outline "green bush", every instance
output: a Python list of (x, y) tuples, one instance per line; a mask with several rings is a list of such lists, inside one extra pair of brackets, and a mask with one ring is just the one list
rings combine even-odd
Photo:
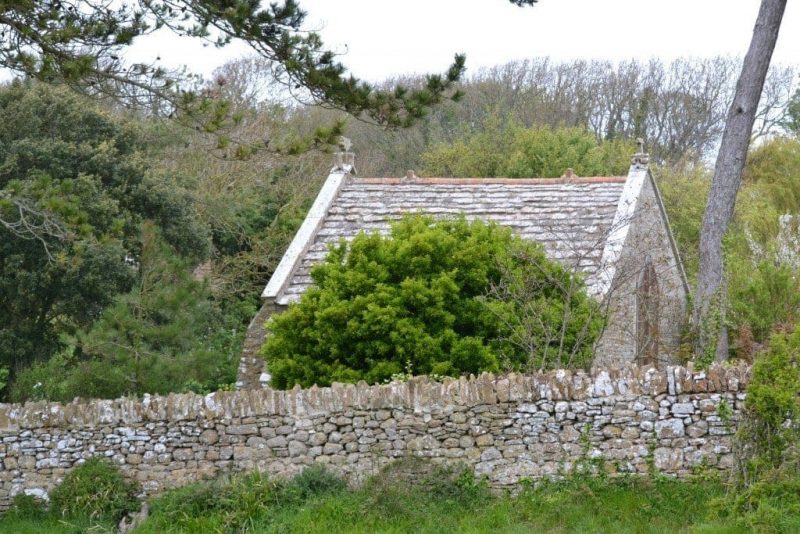
[(800, 282), (795, 272), (790, 266), (769, 260), (760, 261), (754, 267), (749, 260), (742, 261), (729, 256), (729, 286), (728, 291), (732, 324), (736, 329), (747, 328), (752, 332), (754, 341), (761, 343), (767, 342), (776, 327), (793, 325), (798, 318), (797, 314), (800, 309)]
[(797, 467), (798, 453), (798, 439), (800, 435), (800, 327), (793, 332), (776, 334), (771, 338), (768, 350), (758, 356), (754, 363), (745, 406), (745, 423), (739, 436), (746, 445), (746, 459), (744, 476), (746, 480), (757, 479), (760, 473), (776, 468)]
[(423, 153), (421, 157), (424, 164), (423, 175), (486, 177), (561, 177), (567, 168), (572, 168), (579, 176), (620, 175), (626, 173), (635, 148), (630, 141), (614, 140), (599, 142), (594, 134), (581, 128), (560, 128), (554, 129), (543, 127), (524, 128), (513, 125), (492, 124), (485, 131), (466, 135), (450, 143), (442, 143)]
[(265, 525), (270, 523), (277, 512), (282, 509), (292, 510), (317, 497), (347, 490), (344, 481), (321, 466), (316, 465), (307, 468), (289, 481), (282, 481), (257, 472), (220, 478), (211, 481), (191, 485), (168, 492), (158, 497), (152, 502), (151, 513), (145, 532), (179, 531), (184, 532), (247, 532), (255, 530), (254, 525)]
[[(268, 322), (269, 335), (261, 353), (268, 359), (274, 385), (281, 388), (363, 380), (374, 383), (386, 380), (410, 366), (416, 374), (458, 375), (462, 373), (585, 365), (590, 361), (593, 343), (603, 325), (597, 304), (586, 295), (581, 279), (547, 258), (539, 245), (514, 236), (509, 229), (463, 218), (436, 221), (430, 217), (410, 216), (393, 225), (390, 237), (361, 234), (351, 242), (332, 247), (325, 262), (311, 270), (316, 285), (307, 290), (300, 301)], [(520, 322), (522, 316), (532, 316), (535, 320)]]
[(117, 524), (127, 514), (137, 511), (140, 505), (136, 497), (140, 490), (139, 485), (124, 478), (119, 469), (104, 459), (93, 458), (68, 472), (62, 483), (51, 492), (50, 497), (51, 513), (61, 518), (83, 518), (95, 521)]
[(769, 348), (756, 357), (748, 386), (744, 414), (735, 438), (734, 448), (737, 458), (733, 491), (715, 503), (714, 510), (717, 515), (732, 519), (749, 530), (767, 532), (796, 532), (800, 525), (800, 423), (800, 327), (793, 332), (774, 334), (770, 340)]
[(655, 172), (666, 210), (669, 216), (671, 229), (675, 238), (688, 277), (692, 282), (698, 270), (699, 256), (699, 241), (701, 224), (711, 180), (709, 171), (703, 167), (685, 168), (666, 168), (658, 168)]
[(269, 480), (267, 476), (260, 473), (246, 474), (217, 479), (213, 481), (195, 484), (169, 492), (155, 499), (152, 504), (151, 514), (155, 519), (154, 524), (156, 532), (173, 529), (192, 532), (208, 531), (241, 532), (247, 530), (243, 527), (263, 515), (270, 505), (278, 502), (282, 483), (278, 481)]

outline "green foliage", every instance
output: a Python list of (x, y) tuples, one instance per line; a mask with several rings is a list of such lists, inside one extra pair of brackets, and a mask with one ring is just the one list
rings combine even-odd
[(731, 255), (728, 261), (729, 277), (730, 321), (738, 329), (746, 326), (752, 334), (755, 342), (765, 343), (775, 329), (795, 324), (800, 306), (800, 281), (795, 271), (787, 264), (777, 264), (773, 261), (763, 260), (753, 266), (750, 261), (744, 262)]
[(194, 223), (189, 200), (179, 187), (157, 188), (144, 168), (143, 145), (136, 130), (66, 91), (35, 84), (16, 83), (0, 90), (0, 153), (0, 317), (0, 363), (13, 373), (33, 361), (46, 359), (61, 347), (60, 336), (91, 325), (116, 295), (131, 290), (136, 278), (135, 268), (124, 258), (136, 258), (141, 248), (139, 227), (144, 219), (156, 220), (174, 248), (190, 257), (201, 258), (208, 252), (203, 229)]
[(220, 478), (210, 482), (196, 484), (168, 492), (152, 501), (151, 518), (144, 526), (142, 532), (244, 532), (253, 530), (255, 525), (269, 526), (273, 521), (276, 512), (283, 509), (289, 511), (294, 510), (312, 500), (345, 491), (346, 486), (343, 480), (319, 465), (307, 468), (288, 482), (270, 478), (259, 472)]
[(347, 487), (345, 482), (341, 477), (337, 476), (320, 464), (316, 464), (307, 467), (300, 473), (293, 478), (288, 486), (288, 493), (301, 502), (319, 496), (343, 491)]
[[(739, 338), (751, 337), (756, 344), (767, 344), (773, 331), (790, 328), (795, 324), (800, 297), (800, 281), (793, 265), (778, 253), (787, 244), (780, 241), (786, 237), (779, 235), (779, 217), (785, 213), (800, 213), (800, 188), (797, 183), (800, 176), (800, 141), (780, 138), (775, 138), (751, 151), (745, 170), (744, 185), (737, 201), (736, 216), (725, 242), (730, 310), (729, 322)], [(792, 229), (786, 235), (791, 239)], [(748, 356), (747, 351), (739, 351)]]
[[(296, 166), (286, 164), (276, 166), (266, 175), (262, 169), (263, 161), (255, 161), (222, 168), (206, 179), (211, 182), (203, 185), (212, 191), (201, 192), (202, 215), (211, 229), (216, 262), (215, 267), (215, 281), (219, 286), (218, 293), (229, 299), (234, 298), (260, 306), (261, 302), (258, 296), (305, 216), (324, 177), (328, 159), (324, 156), (324, 164), (318, 164), (319, 155), (313, 158), (308, 155), (295, 162)], [(212, 181), (220, 179), (229, 180), (231, 175), (236, 176), (237, 186), (220, 192)]]
[(742, 436), (746, 438), (750, 445), (750, 454), (749, 465), (745, 466), (747, 478), (756, 477), (764, 470), (786, 467), (790, 465), (796, 468), (799, 459), (797, 446), (800, 427), (800, 337), (800, 327), (792, 332), (776, 334), (771, 338), (768, 350), (758, 356), (754, 363), (746, 401), (746, 424)]
[(481, 299), (487, 309), (499, 322), (497, 337), (505, 344), (499, 348), (505, 367), (529, 372), (536, 370), (587, 367), (591, 362), (595, 339), (599, 336), (603, 322), (601, 311), (596, 302), (586, 296), (581, 277), (567, 271), (558, 263), (548, 260), (540, 246), (515, 248), (511, 246), (505, 255), (495, 260), (500, 272), (499, 281), (492, 280), (487, 296)]
[(580, 176), (626, 175), (629, 166), (631, 153), (636, 151), (631, 141), (612, 140), (600, 142), (590, 133), (577, 128), (551, 130), (545, 129), (530, 129), (518, 131), (514, 137), (509, 160), (507, 164), (507, 175), (511, 177), (537, 176), (548, 177), (561, 176), (566, 168), (570, 167)]
[(578, 176), (621, 175), (626, 173), (634, 146), (630, 142), (615, 140), (599, 142), (594, 134), (580, 128), (565, 128), (551, 129), (543, 127), (524, 128), (491, 122), (485, 131), (468, 134), (450, 143), (442, 143), (423, 153), (424, 174), (440, 176), (477, 177), (561, 177), (567, 168), (572, 168)]
[(710, 185), (710, 173), (704, 167), (684, 168), (673, 168), (663, 167), (654, 171), (666, 210), (668, 214), (671, 228), (681, 255), (682, 260), (688, 277), (692, 280), (696, 275), (698, 268), (698, 259), (700, 228)]
[(47, 507), (45, 501), (34, 496), (23, 493), (19, 493), (14, 496), (9, 514), (15, 518), (29, 520), (43, 520), (47, 514)]
[(451, 142), (440, 142), (432, 147), (427, 148), (421, 155), (423, 168), (420, 174), (430, 176), (487, 177), (504, 176), (505, 165), (508, 155), (509, 147), (513, 141), (515, 132), (519, 130), (514, 127), (506, 127), (497, 119), (493, 119), (488, 122), (483, 130), (462, 135)]
[(57, 517), (68, 518), (86, 518), (98, 521), (108, 521), (115, 524), (128, 514), (137, 511), (140, 506), (136, 496), (140, 489), (136, 483), (126, 480), (117, 467), (102, 459), (92, 458), (69, 472), (64, 478), (63, 482), (50, 493), (51, 513)]
[(723, 398), (719, 402), (716, 410), (717, 414), (727, 429), (730, 429), (733, 418), (733, 409), (731, 405), (728, 400)]
[(751, 150), (748, 156), (743, 181), (748, 184), (756, 184), (760, 193), (768, 199), (769, 203), (779, 214), (800, 212), (800, 138), (785, 138), (777, 137)]
[[(738, 196), (735, 215), (724, 242), (726, 269), (726, 312), (723, 319), (731, 334), (732, 345), (739, 356), (750, 359), (761, 345), (766, 344), (774, 330), (790, 327), (795, 323), (800, 302), (800, 280), (792, 265), (777, 255), (782, 245), (778, 241), (779, 215), (800, 212), (800, 141), (777, 137), (752, 150), (745, 169), (744, 184)], [(689, 277), (693, 278), (697, 273), (700, 228), (710, 183), (709, 170), (696, 166), (683, 168), (659, 169), (657, 175), (671, 225)], [(714, 331), (719, 327), (719, 321), (715, 324), (707, 326)], [(715, 355), (709, 355), (709, 363)]]
[(85, 534), (88, 532), (112, 532), (114, 527), (108, 524), (98, 524), (97, 522), (80, 520), (65, 520), (48, 517), (44, 519), (26, 519), (14, 517), (13, 513), (9, 513), (0, 518), (0, 528), (4, 529), (3, 532), (7, 532), (15, 534)]
[(775, 334), (771, 339), (767, 350), (758, 355), (753, 365), (751, 379), (748, 385), (744, 414), (735, 438), (734, 449), (737, 455), (737, 471), (734, 478), (734, 490), (714, 504), (714, 510), (719, 517), (730, 518), (751, 530), (783, 532), (796, 531), (800, 523), (800, 442), (800, 328), (790, 332)]
[[(465, 69), (465, 56), (457, 55), (451, 67), (443, 75), (430, 75), (418, 86), (383, 89), (347, 75), (345, 67), (336, 60), (336, 54), (325, 49), (319, 34), (307, 31), (304, 12), (294, 0), (262, 5), (258, 2), (238, 2), (153, 0), (146, 2), (122, 1), (109, 8), (86, 0), (72, 4), (27, 2), (0, 2), (0, 65), (31, 79), (67, 84), (90, 94), (110, 95), (133, 107), (151, 106), (154, 112), (178, 109), (177, 118), (212, 133), (241, 120), (237, 113), (231, 113), (231, 101), (214, 98), (211, 91), (197, 91), (194, 78), (167, 72), (162, 66), (125, 62), (125, 51), (135, 38), (160, 28), (170, 30), (180, 36), (201, 37), (223, 47), (233, 40), (243, 41), (272, 65), (271, 71), (285, 85), (298, 89), (319, 102), (357, 116), (364, 115), (383, 126), (409, 126), (424, 116), (430, 107), (447, 99), (458, 100), (462, 94), (454, 88)], [(330, 134), (320, 130), (315, 140)]]
[[(392, 374), (390, 378), (384, 379), (384, 383), (397, 383), (408, 382), (416, 376), (414, 372), (413, 365), (410, 359), (407, 359), (403, 371)], [(447, 377), (431, 373), (432, 374), (425, 375), (431, 380), (441, 382)]]
[[(414, 515), (421, 506), (429, 506), (433, 502), (443, 509), (468, 510), (491, 498), (486, 485), (475, 479), (471, 471), (463, 467), (440, 467), (423, 460), (412, 458), (392, 463), (377, 476), (367, 480), (362, 489), (350, 491), (342, 479), (318, 465), (308, 467), (289, 481), (271, 480), (259, 473), (226, 477), (168, 492), (153, 500), (150, 517), (140, 532), (194, 532), (309, 531), (307, 511), (315, 509), (327, 516), (333, 506), (338, 507), (338, 520), (351, 525), (359, 520), (357, 516), (368, 513), (372, 522), (370, 530), (380, 529), (410, 513)], [(343, 526), (330, 525), (333, 531), (343, 531)]]
[(0, 392), (2, 392), (6, 387), (8, 384), (9, 372), (8, 368), (0, 367)]
[[(669, 479), (652, 480), (645, 477), (595, 478), (587, 476), (571, 476), (562, 481), (543, 482), (516, 495), (491, 493), (484, 482), (476, 480), (468, 469), (434, 466), (420, 459), (409, 458), (389, 465), (357, 489), (340, 489), (303, 500), (285, 501), (276, 496), (277, 488), (265, 492), (263, 476), (252, 476), (206, 483), (204, 487), (214, 487), (223, 504), (216, 502), (213, 492), (194, 486), (187, 497), (186, 488), (165, 493), (153, 502), (150, 517), (137, 533), (204, 532), (575, 532), (738, 532), (736, 525), (724, 520), (709, 524), (705, 520), (709, 500), (725, 493), (718, 480), (684, 481)], [(230, 494), (239, 494), (246, 510), (241, 519), (234, 510), (226, 507)], [(184, 506), (195, 492), (205, 495), (191, 506)], [(240, 485), (237, 491), (228, 486)]]
[[(31, 257), (9, 254), (0, 258), (0, 294), (8, 298), (0, 302), (0, 347), (11, 347), (0, 354), (9, 360), (10, 382), (3, 395), (17, 400), (37, 399), (70, 400), (75, 397), (109, 397), (147, 392), (191, 391), (208, 392), (234, 382), (244, 330), (260, 304), (258, 295), (310, 205), (329, 162), (329, 155), (309, 154), (288, 161), (270, 161), (259, 154), (244, 163), (212, 153), (209, 139), (161, 121), (124, 121), (69, 94), (44, 87), (19, 85), (9, 89), (22, 101), (8, 117), (23, 116), (15, 126), (21, 136), (27, 123), (37, 127), (23, 142), (39, 148), (39, 169), (60, 153), (46, 134), (51, 127), (70, 140), (63, 149), (65, 161), (53, 166), (52, 173), (61, 172), (62, 181), (32, 182), (60, 207), (78, 182), (93, 194), (75, 201), (75, 227), (86, 220), (82, 210), (106, 222), (117, 233), (96, 235), (100, 230), (84, 225), (80, 244), (51, 235), (43, 236), (54, 260), (50, 261), (43, 243), (26, 234), (1, 242), (0, 246), (25, 251)], [(69, 167), (91, 164), (103, 170), (102, 180), (84, 175), (70, 180)], [(281, 113), (271, 111), (258, 120), (275, 129), (286, 125)], [(62, 264), (72, 267), (66, 274), (54, 269)], [(49, 209), (43, 212), (65, 226)], [(193, 281), (195, 269), (204, 282)], [(13, 143), (0, 147), (0, 151), (13, 149)], [(21, 158), (10, 156), (17, 168)], [(121, 186), (112, 181), (119, 174)], [(120, 145), (128, 151), (111, 150)], [(210, 260), (199, 263), (210, 252)], [(12, 200), (26, 199), (18, 194)]]
[(167, 493), (152, 501), (150, 525), (142, 530), (154, 532), (176, 531), (197, 532), (243, 532), (246, 526), (263, 517), (265, 510), (279, 501), (282, 485), (279, 481), (269, 479), (261, 473), (252, 474), (233, 476), (206, 483), (193, 484)]
[[(587, 297), (580, 280), (559, 265), (547, 259), (540, 246), (513, 236), (509, 229), (477, 221), (470, 223), (463, 218), (437, 221), (429, 217), (410, 216), (393, 225), (390, 237), (360, 234), (349, 245), (343, 242), (331, 249), (325, 261), (311, 272), (316, 285), (308, 289), (298, 303), (268, 321), (269, 336), (261, 352), (268, 360), (273, 382), (279, 388), (364, 380), (376, 384), (402, 371), (409, 360), (416, 374), (456, 375), (509, 368), (526, 369), (535, 364), (553, 365), (559, 362), (544, 356), (564, 341), (580, 355), (571, 362), (575, 365), (585, 365), (602, 320), (593, 301)], [(513, 299), (503, 300), (490, 295), (491, 288), (502, 285), (505, 271), (528, 282), (545, 327), (540, 332), (530, 331), (530, 338), (539, 341), (531, 347), (514, 344), (514, 330), (505, 327), (505, 319), (514, 315), (522, 303)], [(564, 339), (551, 334), (566, 331)]]
[(784, 122), (784, 127), (790, 132), (794, 134), (796, 138), (800, 138), (800, 88), (798, 88), (788, 105)]
[[(582, 532), (796, 532), (800, 526), (800, 509), (790, 503), (798, 494), (797, 479), (762, 487), (758, 491), (760, 505), (757, 513), (741, 514), (724, 505), (731, 494), (718, 477), (708, 475), (683, 479), (631, 475), (593, 476), (588, 473), (571, 473), (558, 480), (545, 479), (528, 485), (516, 495), (490, 493), (486, 484), (462, 466), (435, 466), (421, 458), (408, 458), (393, 462), (355, 489), (347, 488), (339, 479), (316, 467), (309, 468), (319, 474), (301, 475), (290, 481), (269, 480), (262, 474), (236, 475), (168, 491), (151, 500), (150, 516), (135, 532), (145, 534), (212, 532), (238, 533), (253, 532)], [(27, 533), (76, 533), (101, 529), (82, 517), (59, 522), (40, 518), (35, 511), (23, 519), (13, 510), (0, 518), (0, 531)], [(309, 485), (298, 481), (304, 475), (314, 480), (330, 479), (336, 481), (320, 491), (303, 492), (298, 489)]]
[(129, 394), (162, 393), (179, 390), (210, 391), (234, 380), (239, 351), (235, 330), (211, 298), (204, 284), (193, 280), (185, 260), (174, 256), (150, 223), (143, 226), (142, 251), (137, 271), (138, 280), (132, 291), (116, 298), (104, 311), (89, 330), (80, 330), (68, 341), (66, 349), (45, 363), (35, 365), (20, 372), (10, 392), (10, 397), (16, 401), (42, 398), (65, 401), (78, 397), (114, 398)]

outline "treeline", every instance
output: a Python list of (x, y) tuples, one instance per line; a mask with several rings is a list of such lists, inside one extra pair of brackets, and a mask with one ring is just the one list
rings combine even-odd
[[(740, 61), (729, 56), (706, 59), (678, 59), (669, 63), (655, 59), (645, 62), (578, 61), (562, 63), (543, 58), (520, 61), (478, 71), (463, 83), (464, 99), (459, 103), (448, 102), (438, 107), (414, 128), (389, 132), (352, 120), (347, 131), (358, 151), (361, 173), (368, 175), (402, 175), (407, 168), (425, 169), (424, 155), (427, 151), (467, 140), (507, 125), (530, 129), (577, 128), (592, 133), (598, 141), (643, 139), (654, 161), (665, 165), (713, 161), (740, 67)], [(774, 65), (767, 78), (754, 133), (758, 139), (786, 133), (792, 121), (786, 110), (800, 101), (796, 93), (797, 66)], [(311, 124), (330, 119), (331, 112), (310, 107), (303, 112)], [(400, 79), (405, 83), (414, 83), (415, 79)], [(486, 152), (496, 149), (496, 145), (488, 145)], [(800, 113), (795, 107), (795, 118)]]
[[(207, 84), (205, 92), (225, 104), (220, 120), (198, 124), (171, 117), (157, 101), (152, 108), (122, 109), (111, 102), (88, 101), (62, 88), (18, 81), (0, 89), (0, 330), (0, 395), (11, 400), (45, 398), (69, 400), (76, 396), (112, 397), (147, 392), (208, 391), (233, 384), (244, 331), (259, 304), (259, 295), (332, 164), (326, 139), (314, 133), (343, 119), (340, 112), (298, 103), (269, 77), (269, 64), (247, 58), (224, 66)], [(580, 175), (625, 174), (637, 137), (643, 138), (653, 158), (689, 273), (696, 271), (697, 240), (712, 156), (720, 134), (739, 66), (733, 58), (703, 60), (557, 63), (542, 58), (479, 71), (462, 83), (463, 101), (444, 103), (410, 129), (388, 130), (351, 118), (345, 132), (354, 141), (359, 175), (402, 175), (408, 168), (427, 175), (492, 176), (559, 176), (570, 166)], [(776, 329), (793, 323), (800, 295), (791, 245), (792, 226), (779, 226), (778, 215), (800, 212), (799, 101), (793, 67), (774, 67), (768, 79), (755, 135), (760, 139), (748, 165), (748, 177), (728, 244), (732, 316), (728, 318), (736, 351), (747, 358)]]

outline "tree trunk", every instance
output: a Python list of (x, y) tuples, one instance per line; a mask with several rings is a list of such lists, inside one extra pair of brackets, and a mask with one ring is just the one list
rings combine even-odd
[(755, 118), (764, 83), (779, 31), (787, 0), (762, 0), (749, 49), (744, 60), (732, 103), (728, 112), (700, 234), (699, 267), (693, 322), (696, 335), (696, 350), (698, 355), (714, 353), (718, 361), (727, 358), (727, 332), (724, 326), (724, 301), (722, 240), (733, 214), (736, 199), (748, 150)]

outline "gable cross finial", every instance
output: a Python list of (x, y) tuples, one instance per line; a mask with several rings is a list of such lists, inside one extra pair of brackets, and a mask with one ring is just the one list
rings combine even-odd
[(340, 151), (335, 154), (334, 170), (343, 171), (353, 175), (356, 173), (354, 164), (355, 162), (355, 154), (351, 151), (352, 147), (352, 141), (348, 138), (344, 136), (340, 136), (338, 140), (338, 146)]
[(632, 165), (639, 165), (646, 166), (649, 161), (649, 155), (645, 151), (644, 145), (645, 145), (643, 138), (637, 138), (638, 152), (634, 154), (631, 160)]

